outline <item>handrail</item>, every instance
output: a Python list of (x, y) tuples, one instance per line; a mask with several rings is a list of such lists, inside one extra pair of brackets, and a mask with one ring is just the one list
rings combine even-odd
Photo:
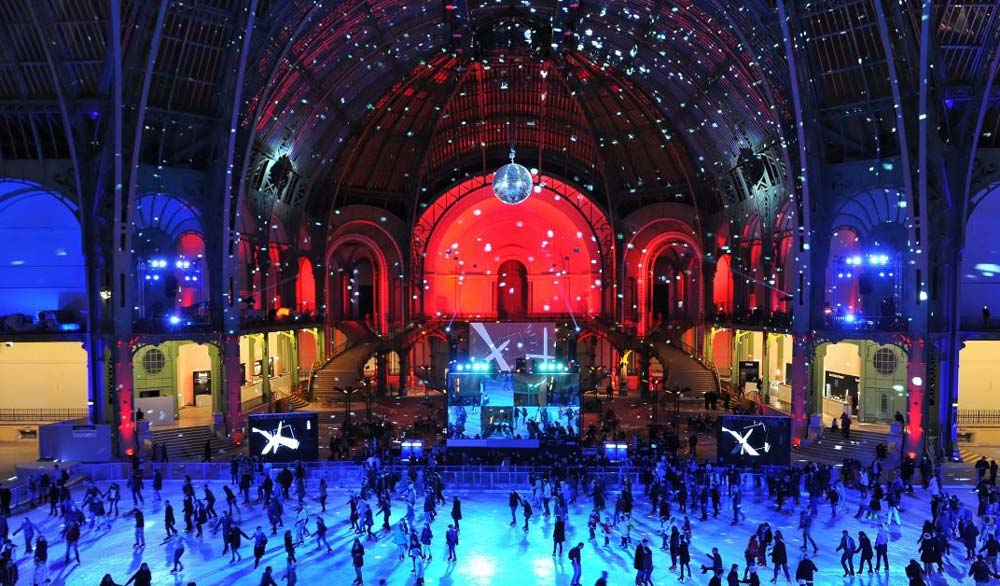
[(0, 410), (0, 423), (30, 423), (57, 422), (87, 418), (89, 414), (87, 409), (70, 409), (36, 408), (23, 409), (17, 408), (5, 408)]

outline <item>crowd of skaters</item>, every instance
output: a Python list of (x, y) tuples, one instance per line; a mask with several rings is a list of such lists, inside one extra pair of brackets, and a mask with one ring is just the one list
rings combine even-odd
[[(996, 466), (977, 463), (977, 510), (966, 507), (956, 495), (946, 493), (928, 460), (905, 460), (897, 469), (886, 471), (878, 457), (866, 464), (851, 459), (836, 467), (816, 463), (755, 472), (715, 466), (691, 457), (665, 455), (637, 460), (643, 471), (635, 486), (627, 479), (613, 490), (588, 475), (588, 468), (570, 456), (547, 472), (532, 475), (528, 485), (507, 495), (512, 525), (531, 532), (533, 517), (552, 519), (552, 557), (563, 557), (572, 504), (580, 502), (591, 508), (587, 524), (588, 540), (570, 544), (566, 553), (572, 569), (571, 586), (581, 586), (589, 548), (620, 548), (628, 551), (636, 571), (635, 584), (647, 586), (664, 576), (663, 566), (681, 582), (692, 578), (692, 560), (711, 585), (760, 584), (763, 579), (812, 586), (818, 569), (814, 558), (820, 547), (812, 537), (814, 520), (826, 515), (843, 530), (835, 549), (845, 576), (889, 572), (888, 547), (902, 523), (923, 523), (918, 543), (892, 547), (909, 547), (914, 556), (904, 570), (911, 586), (922, 586), (931, 575), (963, 564), (975, 584), (987, 584), (998, 575), (1000, 495), (996, 485)], [(300, 463), (275, 470), (241, 456), (232, 460), (230, 481), (218, 497), (209, 485), (184, 480), (178, 509), (160, 494), (164, 481), (157, 467), (148, 481), (137, 464), (122, 487), (118, 482), (71, 484), (66, 470), (39, 473), (31, 482), (31, 514), (8, 526), (11, 504), (10, 489), (0, 485), (0, 586), (15, 586), (22, 570), (28, 570), (23, 583), (41, 586), (50, 582), (49, 570), (60, 558), (50, 560), (49, 539), (64, 542), (62, 565), (82, 564), (79, 545), (82, 534), (112, 531), (114, 519), (124, 517), (135, 532), (133, 547), (141, 555), (146, 547), (146, 484), (152, 486), (151, 500), (161, 505), (164, 529), (154, 539), (169, 552), (172, 574), (184, 573), (185, 540), (217, 540), (232, 563), (250, 563), (264, 586), (281, 581), (293, 586), (297, 583), (297, 549), (310, 546), (335, 555), (328, 539), (329, 532), (354, 532), (350, 551), (357, 584), (364, 583), (366, 546), (387, 539), (396, 547), (399, 565), (407, 565), (418, 586), (434, 556), (435, 537), (443, 545), (445, 564), (457, 564), (463, 514), (461, 499), (445, 496), (445, 487), (433, 458), (402, 473), (383, 467), (378, 457), (365, 460), (362, 484), (343, 506), (350, 508), (349, 527), (326, 526), (327, 486), (321, 477), (313, 494), (306, 494), (306, 468)], [(704, 546), (712, 537), (698, 535), (699, 523), (721, 517), (747, 538), (742, 560), (724, 560), (717, 548)], [(748, 526), (742, 502), (745, 491), (767, 495), (775, 514), (797, 517), (799, 535), (784, 535), (766, 522)], [(267, 525), (243, 528), (238, 520), (241, 507), (253, 507), (266, 513)], [(280, 570), (263, 563), (271, 540), (281, 543), (284, 560)], [(46, 510), (49, 516), (59, 518), (58, 533), (46, 536), (33, 519)], [(919, 480), (930, 497), (929, 512), (916, 500), (907, 500), (919, 471)], [(144, 562), (123, 584), (150, 585), (151, 569)], [(637, 516), (651, 517), (660, 524), (658, 535), (639, 535)], [(447, 529), (436, 537), (434, 528), (439, 509), (448, 513)], [(589, 572), (588, 583), (607, 584), (607, 570)], [(252, 562), (240, 552), (245, 542), (252, 545)], [(109, 572), (101, 586), (118, 584)], [(23, 554), (16, 553), (18, 536), (23, 540)], [(131, 506), (121, 506), (123, 487)]]

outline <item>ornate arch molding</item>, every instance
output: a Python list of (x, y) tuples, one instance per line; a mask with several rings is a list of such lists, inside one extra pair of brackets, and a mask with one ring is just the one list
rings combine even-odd
[(176, 242), (181, 235), (187, 232), (195, 232), (206, 238), (201, 216), (193, 205), (183, 199), (171, 194), (156, 192), (143, 193), (136, 199), (134, 221), (136, 229), (159, 229)]
[(892, 188), (882, 188), (864, 191), (855, 195), (841, 206), (830, 225), (831, 233), (842, 228), (854, 229), (863, 240), (876, 226), (886, 223), (897, 223), (912, 231), (912, 223), (906, 203), (906, 196), (902, 191)]
[[(554, 205), (565, 209), (573, 222), (586, 229), (596, 246), (602, 273), (602, 301), (607, 311), (612, 304), (606, 300), (611, 286), (616, 281), (615, 252), (616, 245), (614, 231), (606, 211), (592, 200), (585, 192), (564, 179), (545, 174), (539, 176), (542, 193), (534, 193), (531, 197), (552, 196)], [(421, 212), (414, 225), (410, 250), (410, 277), (411, 289), (415, 295), (423, 291), (424, 268), (429, 246), (438, 225), (461, 206), (463, 198), (479, 190), (491, 188), (493, 173), (474, 177), (460, 183), (445, 191)], [(414, 311), (420, 311), (420, 302), (414, 302)]]
[[(693, 291), (691, 298), (697, 300), (699, 319), (704, 307), (703, 297), (705, 288), (702, 276), (702, 250), (701, 235), (688, 223), (696, 217), (694, 210), (689, 207), (676, 204), (659, 204), (638, 210), (626, 219), (626, 225), (634, 226), (624, 248), (621, 273), (623, 282), (619, 284), (620, 291), (626, 292), (629, 279), (634, 277), (638, 310), (637, 333), (640, 337), (646, 334), (648, 318), (646, 314), (649, 297), (647, 277), (653, 263), (666, 246), (679, 242), (684, 243), (692, 249), (695, 265), (690, 272)], [(622, 294), (621, 316), (627, 315), (626, 307), (629, 295)]]
[[(400, 293), (396, 308), (391, 305), (394, 295), (391, 285), (394, 278), (399, 278), (402, 282), (405, 277), (404, 252), (400, 245), (400, 234), (404, 225), (399, 219), (381, 210), (367, 206), (350, 206), (341, 210), (335, 216), (344, 220), (329, 227), (324, 258), (325, 272), (323, 276), (324, 283), (329, 281), (337, 251), (346, 245), (359, 245), (370, 254), (377, 273), (378, 294), (376, 301), (378, 308), (379, 330), (386, 334), (389, 330), (390, 321), (397, 322), (404, 320), (405, 290)], [(328, 319), (332, 319), (333, 290), (327, 285), (325, 292)], [(390, 316), (391, 311), (396, 312)]]

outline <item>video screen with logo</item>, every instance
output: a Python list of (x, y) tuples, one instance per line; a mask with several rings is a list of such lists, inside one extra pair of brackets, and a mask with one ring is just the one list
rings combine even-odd
[(317, 460), (319, 456), (318, 435), (318, 415), (314, 412), (291, 412), (285, 413), (252, 414), (248, 416), (250, 455), (259, 457), (263, 462), (284, 462)]
[(580, 374), (574, 371), (545, 373), (473, 372), (448, 372), (448, 431), (449, 445), (461, 445), (451, 440), (576, 441), (580, 436)]
[(469, 324), (469, 358), (476, 361), (496, 364), (497, 370), (506, 372), (515, 370), (515, 361), (519, 358), (542, 360), (554, 360), (556, 345), (556, 324), (547, 322), (475, 322)]
[(791, 417), (782, 416), (721, 415), (717, 441), (718, 458), (723, 465), (747, 466), (762, 465), (789, 465), (791, 456)]

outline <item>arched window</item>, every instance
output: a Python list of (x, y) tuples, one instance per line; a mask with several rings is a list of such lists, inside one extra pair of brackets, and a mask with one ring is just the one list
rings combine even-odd
[[(46, 190), (37, 184), (25, 181), (0, 179), (0, 239), (3, 243), (0, 253), (0, 315), (23, 314), (36, 318), (39, 311), (62, 310), (77, 314), (87, 306), (85, 266), (81, 233), (75, 205), (56, 193)], [(70, 315), (68, 320), (60, 316), (59, 321), (75, 321)]]

